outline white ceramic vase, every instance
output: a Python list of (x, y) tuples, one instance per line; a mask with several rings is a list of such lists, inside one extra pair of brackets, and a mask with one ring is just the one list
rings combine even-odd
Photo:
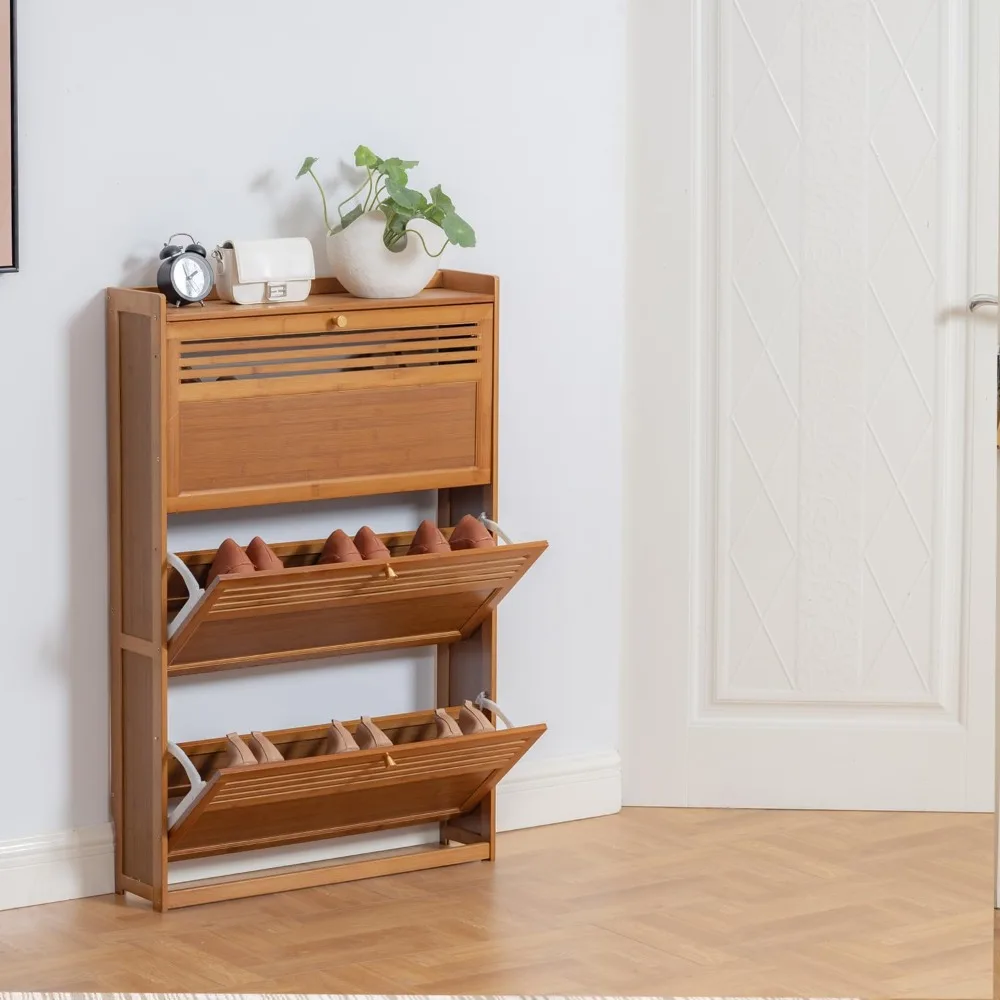
[[(438, 269), (439, 259), (428, 255), (419, 238), (409, 234), (405, 239), (405, 246), (395, 252), (386, 248), (382, 240), (386, 221), (380, 210), (374, 210), (358, 218), (345, 229), (327, 237), (327, 255), (333, 274), (352, 295), (370, 298), (400, 298), (414, 296), (424, 289)], [(418, 229), (430, 250), (436, 252), (445, 238), (440, 228), (425, 220), (417, 219), (410, 222), (407, 229)]]

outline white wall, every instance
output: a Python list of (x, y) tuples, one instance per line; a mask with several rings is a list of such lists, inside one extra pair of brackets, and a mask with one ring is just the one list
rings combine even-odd
[[(548, 537), (552, 547), (501, 611), (501, 697), (516, 720), (549, 722), (550, 730), (524, 767), (555, 775), (562, 760), (582, 775), (590, 760), (614, 763), (617, 745), (621, 566), (614, 546), (595, 552), (586, 541), (597, 527), (621, 523), (625, 0), (473, 5), (454, 0), (417, 4), (386, 0), (377, 9), (306, 0), (285, 7), (263, 0), (179, 0), (168, 7), (123, 0), (19, 4), (21, 123), (21, 273), (0, 279), (0, 420), (4, 477), (0, 506), (8, 571), (0, 576), (0, 607), (4, 608), (0, 748), (29, 766), (6, 774), (0, 843), (106, 824), (108, 818), (103, 287), (150, 282), (156, 251), (172, 231), (189, 228), (201, 241), (306, 233), (322, 244), (316, 189), (292, 179), (304, 154), (316, 155), (331, 190), (347, 192), (341, 161), (359, 144), (424, 161), (413, 180), (426, 188), (439, 180), (477, 230), (480, 248), (445, 256), (447, 266), (498, 273), (502, 276), (501, 427), (501, 521), (515, 537)], [(404, 658), (367, 675), (356, 664), (298, 668), (277, 688), (264, 671), (175, 692), (176, 738), (326, 719), (335, 689), (341, 712), (397, 710), (429, 696), (428, 670)], [(367, 508), (377, 528), (412, 525), (418, 506)], [(201, 521), (184, 532), (216, 539), (229, 525)], [(258, 526), (245, 516), (236, 529), (244, 541)], [(355, 509), (341, 504), (339, 513), (353, 525)]]

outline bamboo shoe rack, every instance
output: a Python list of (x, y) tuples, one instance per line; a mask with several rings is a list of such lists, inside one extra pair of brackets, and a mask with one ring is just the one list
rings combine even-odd
[[(496, 696), (496, 607), (545, 549), (544, 541), (416, 555), (407, 555), (412, 533), (383, 535), (389, 562), (317, 564), (323, 539), (273, 544), (284, 568), (245, 575), (222, 575), (204, 587), (213, 552), (168, 552), (167, 530), (170, 514), (412, 491), (437, 490), (438, 522), (445, 537), (465, 514), (497, 518), (497, 386), (498, 280), (489, 276), (441, 270), (423, 293), (411, 299), (369, 300), (351, 297), (332, 279), (319, 279), (306, 302), (239, 307), (211, 299), (201, 307), (171, 308), (156, 290), (112, 288), (107, 293), (112, 781), (116, 891), (146, 898), (158, 910), (495, 857), (495, 785), (544, 732), (544, 725), (505, 728), (439, 738), (432, 711), (377, 719), (393, 747), (328, 754), (326, 719), (315, 726), (266, 734), (284, 759), (230, 767), (223, 738), (170, 744), (167, 691), (171, 676), (423, 645), (436, 647), (437, 705), (456, 719), (465, 700)], [(434, 822), (440, 825), (439, 843), (330, 861), (170, 884), (170, 863)]]

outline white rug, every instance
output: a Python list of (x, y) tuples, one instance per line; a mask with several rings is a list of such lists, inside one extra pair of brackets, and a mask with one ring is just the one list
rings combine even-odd
[(368, 995), (296, 994), (195, 994), (173, 993), (86, 993), (0, 992), (0, 1000), (30, 1000), (34, 998), (47, 998), (51, 1000), (223, 1000), (858, 1000), (858, 998), (821, 998), (699, 997), (620, 997), (548, 996), (497, 996), (473, 996)]

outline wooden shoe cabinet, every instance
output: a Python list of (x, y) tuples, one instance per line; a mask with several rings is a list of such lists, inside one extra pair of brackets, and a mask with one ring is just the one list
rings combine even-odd
[[(171, 676), (307, 659), (429, 645), (436, 647), (437, 705), (457, 718), (460, 705), (484, 692), (496, 698), (496, 607), (547, 546), (543, 541), (407, 556), (411, 533), (384, 535), (389, 562), (316, 564), (324, 539), (271, 544), (284, 568), (218, 578), (203, 588), (213, 552), (167, 552), (167, 521), (173, 513), (413, 491), (437, 490), (439, 525), (446, 536), (465, 514), (497, 518), (497, 280), (489, 276), (442, 270), (421, 295), (401, 301), (351, 298), (333, 279), (316, 281), (306, 302), (239, 307), (210, 299), (203, 307), (171, 308), (155, 289), (107, 290), (112, 786), (117, 892), (142, 896), (158, 910), (495, 857), (495, 785), (545, 731), (541, 724), (436, 739), (432, 711), (377, 719), (394, 746), (329, 755), (324, 748), (332, 705), (313, 727), (267, 733), (283, 761), (224, 767), (224, 737), (182, 744), (193, 770), (189, 775), (169, 751), (168, 686)], [(169, 885), (170, 862), (429, 823), (440, 824), (437, 844)], [(194, 805), (169, 826), (169, 806), (190, 793)]]

